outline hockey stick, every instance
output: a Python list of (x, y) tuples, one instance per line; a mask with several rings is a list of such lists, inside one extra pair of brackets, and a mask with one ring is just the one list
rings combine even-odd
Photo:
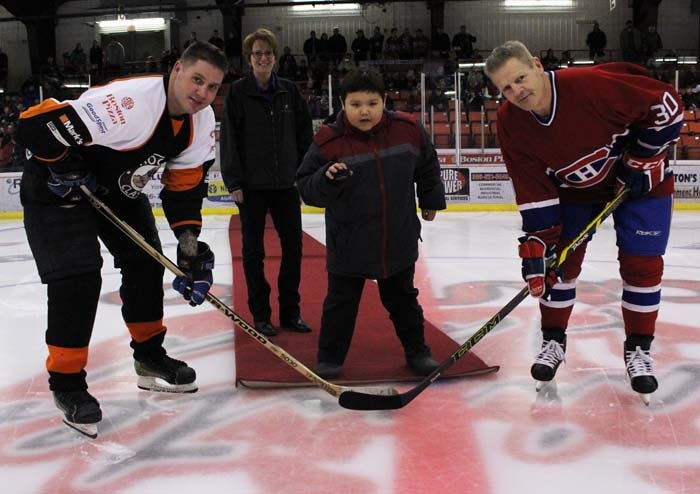
[[(279, 358), (306, 378), (334, 397), (338, 398), (344, 393), (352, 391), (354, 395), (366, 397), (392, 395), (399, 393), (396, 389), (389, 387), (362, 387), (352, 388), (331, 383), (320, 377), (286, 351), (272, 342), (211, 293), (207, 293), (206, 298), (210, 303), (229, 318), (249, 335)], [(167, 257), (152, 246), (135, 230), (120, 218), (85, 186), (81, 185), (81, 190), (93, 207), (155, 260), (177, 276), (187, 276), (180, 268)]]
[[(418, 384), (406, 392), (390, 396), (373, 396), (357, 393), (350, 390), (344, 392), (340, 395), (339, 404), (345, 408), (356, 410), (385, 410), (402, 408), (413, 400), (445, 371), (455, 363), (476, 344), (529, 295), (529, 288), (526, 286), (453, 353), (435, 370)], [(554, 264), (561, 265), (569, 255), (592, 235), (596, 229), (625, 199), (630, 189), (624, 188), (604, 208), (561, 252)]]

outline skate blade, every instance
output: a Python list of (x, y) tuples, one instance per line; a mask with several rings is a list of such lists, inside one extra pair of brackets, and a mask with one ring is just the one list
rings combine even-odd
[(547, 385), (553, 381), (543, 381), (535, 380), (535, 388), (538, 393), (541, 389), (542, 389)]
[(66, 419), (63, 419), (64, 424), (71, 428), (92, 439), (97, 438), (98, 434), (97, 423), (82, 424), (71, 422)]
[(162, 379), (150, 376), (139, 376), (137, 382), (137, 387), (143, 390), (171, 393), (195, 393), (198, 389), (196, 383), (183, 384), (179, 385), (173, 385)]

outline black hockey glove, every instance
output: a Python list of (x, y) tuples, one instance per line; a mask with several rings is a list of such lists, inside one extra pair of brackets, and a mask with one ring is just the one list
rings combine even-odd
[(177, 256), (177, 264), (187, 276), (177, 276), (174, 280), (172, 286), (176, 290), (193, 306), (199, 305), (203, 303), (213, 283), (213, 276), (212, 271), (214, 267), (215, 257), (207, 243), (197, 241), (197, 254), (191, 257), (183, 252), (180, 245), (178, 245)]
[(78, 202), (84, 197), (80, 190), (80, 186), (84, 185), (93, 193), (97, 187), (97, 181), (95, 176), (89, 171), (84, 163), (79, 161), (63, 161), (55, 165), (49, 166), (50, 175), (47, 181), (47, 185), (50, 190), (59, 197), (69, 202)]

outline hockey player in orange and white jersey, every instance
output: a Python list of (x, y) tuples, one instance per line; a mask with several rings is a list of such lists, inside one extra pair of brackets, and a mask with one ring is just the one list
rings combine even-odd
[(189, 45), (168, 75), (118, 79), (106, 85), (90, 89), (74, 100), (60, 101), (50, 99), (21, 113), (17, 138), (31, 153), (22, 177), (21, 192), (26, 233), (42, 282), (48, 286), (48, 323), (47, 332), (49, 388), (68, 425), (94, 438), (102, 415), (98, 401), (88, 393), (85, 370), (101, 285), (101, 261), (99, 237), (113, 256), (115, 266), (121, 270), (122, 315), (130, 334), (139, 388), (157, 391), (196, 392), (195, 371), (183, 362), (169, 357), (163, 347), (166, 328), (163, 323), (163, 267), (133, 245), (132, 241), (101, 216), (82, 196), (79, 186), (87, 186), (154, 247), (162, 251), (150, 203), (142, 191), (149, 179), (163, 166), (161, 198), (165, 215), (178, 241), (178, 264), (189, 276), (176, 278), (172, 285), (193, 305), (202, 303), (212, 283), (214, 256), (206, 243), (199, 241), (202, 199), (206, 196), (205, 174), (215, 159), (215, 119), (211, 106), (226, 71), (226, 56), (215, 46), (202, 42)]

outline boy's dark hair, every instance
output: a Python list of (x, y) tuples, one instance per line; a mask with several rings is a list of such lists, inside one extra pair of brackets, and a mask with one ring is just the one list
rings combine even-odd
[(180, 57), (180, 60), (183, 65), (187, 65), (202, 60), (219, 69), (225, 73), (228, 69), (228, 64), (226, 56), (218, 47), (207, 42), (198, 41), (190, 44), (184, 51)]
[(378, 93), (383, 99), (385, 95), (385, 88), (383, 78), (381, 74), (375, 71), (365, 70), (353, 70), (346, 75), (340, 88), (340, 96), (342, 101), (344, 101), (348, 93), (357, 92), (369, 92)]

